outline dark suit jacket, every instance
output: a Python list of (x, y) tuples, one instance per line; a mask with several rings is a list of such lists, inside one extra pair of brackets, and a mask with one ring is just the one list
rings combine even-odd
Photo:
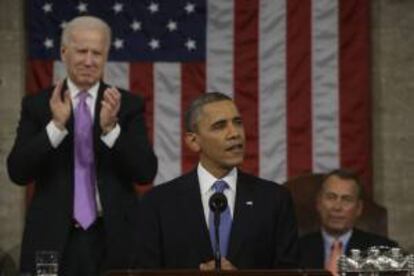
[[(17, 135), (14, 146), (8, 158), (8, 171), (12, 181), (20, 185), (25, 185), (32, 181), (35, 181), (35, 191), (33, 199), (27, 211), (21, 254), (21, 270), (26, 272), (33, 271), (35, 251), (40, 249), (47, 250), (57, 250), (62, 254), (72, 226), (74, 164), (73, 159), (73, 113), (67, 125), (69, 133), (56, 149), (51, 146), (46, 130), (46, 125), (51, 121), (51, 113), (49, 103), (52, 87), (33, 96), (27, 96), (23, 99), (21, 115), (17, 131)], [(94, 129), (94, 147), (96, 167), (97, 185), (103, 210), (103, 216), (106, 238), (107, 264), (109, 268), (128, 267), (135, 257), (131, 256), (133, 249), (133, 234), (136, 222), (137, 205), (137, 198), (134, 189), (134, 182), (144, 182), (151, 181), (156, 172), (157, 160), (147, 139), (143, 116), (143, 99), (121, 90), (122, 99), (119, 114), (120, 135), (112, 148), (108, 148), (100, 138), (101, 132), (99, 124), (99, 116), (103, 91), (108, 86), (101, 82), (96, 103)]]
[[(173, 180), (168, 183), (157, 186), (144, 197), (141, 204), (139, 235), (140, 266), (144, 268), (187, 268), (198, 269), (200, 263), (213, 260), (213, 251), (203, 211), (199, 184), (196, 169), (190, 173)], [(286, 188), (275, 183), (257, 178), (239, 171), (232, 228), (230, 234), (228, 254), (227, 259), (238, 268), (262, 268), (295, 267), (297, 263), (297, 226), (291, 196)], [(252, 205), (246, 204), (250, 200)]]
[[(301, 237), (299, 242), (300, 248), (300, 258), (301, 266), (304, 268), (323, 269), (324, 265), (324, 259), (325, 259), (323, 238), (320, 231), (305, 235)], [(375, 234), (370, 233), (354, 228), (352, 235), (345, 250), (346, 255), (350, 255), (350, 249), (359, 249), (363, 251), (367, 250), (370, 246), (384, 246), (395, 247), (399, 245), (396, 242)]]

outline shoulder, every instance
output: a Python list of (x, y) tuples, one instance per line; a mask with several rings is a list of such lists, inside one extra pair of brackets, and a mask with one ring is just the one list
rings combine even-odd
[(277, 214), (288, 214), (289, 217), (292, 214), (294, 210), (292, 197), (289, 191), (286, 187), (275, 182), (264, 179), (248, 174), (239, 171), (237, 183), (237, 193), (244, 197), (244, 196), (249, 197), (256, 202), (258, 208), (263, 210), (265, 209), (270, 216)]
[(199, 185), (198, 184), (197, 176), (195, 172), (191, 172), (178, 177), (166, 182), (154, 186), (151, 190), (147, 192), (143, 198), (143, 200), (152, 201), (160, 201), (165, 202), (176, 197), (177, 194), (196, 188), (195, 185)]
[(50, 112), (49, 102), (54, 87), (50, 87), (43, 90), (41, 90), (33, 94), (28, 94), (24, 96), (21, 102), (22, 115), (33, 120), (38, 119), (47, 119)]
[(299, 239), (299, 243), (301, 247), (306, 248), (309, 246), (310, 246), (317, 243), (321, 243), (322, 241), (322, 236), (320, 232), (318, 230), (317, 232), (313, 232), (302, 235)]
[(369, 232), (367, 232), (357, 228), (354, 228), (353, 231), (352, 236), (351, 238), (356, 241), (364, 241), (367, 245), (368, 246), (385, 246), (394, 247), (398, 246), (397, 242), (386, 237), (382, 236)]
[(44, 102), (48, 102), (52, 94), (52, 93), (54, 86), (50, 86), (50, 87), (37, 91), (38, 92), (28, 94), (23, 97), (23, 101), (28, 103), (35, 104), (43, 104)]
[(246, 173), (243, 172), (239, 170), (238, 172), (239, 176), (238, 175), (239, 179), (238, 181), (241, 185), (245, 185), (259, 192), (261, 192), (265, 194), (274, 195), (274, 194), (284, 196), (290, 196), (290, 192), (285, 186), (273, 181), (268, 180)]

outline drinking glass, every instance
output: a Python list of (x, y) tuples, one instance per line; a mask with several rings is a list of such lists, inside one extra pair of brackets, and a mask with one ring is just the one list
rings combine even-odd
[(37, 251), (36, 254), (35, 258), (36, 264), (36, 275), (39, 276), (57, 276), (58, 274), (58, 252), (56, 251), (45, 251), (41, 250), (43, 251)]

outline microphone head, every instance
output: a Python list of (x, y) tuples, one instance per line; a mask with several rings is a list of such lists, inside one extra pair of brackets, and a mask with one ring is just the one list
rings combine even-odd
[(210, 197), (209, 202), (209, 206), (211, 211), (214, 212), (218, 212), (220, 213), (224, 211), (227, 207), (227, 205), (228, 205), (226, 196), (223, 193), (217, 192)]

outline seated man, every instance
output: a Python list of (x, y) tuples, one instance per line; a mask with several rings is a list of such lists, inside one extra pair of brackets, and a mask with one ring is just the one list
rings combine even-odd
[(263, 269), (296, 267), (298, 262), (297, 227), (291, 196), (286, 188), (273, 182), (261, 179), (243, 172), (237, 168), (243, 161), (245, 145), (245, 134), (242, 120), (238, 110), (231, 98), (222, 93), (204, 93), (193, 102), (186, 114), (185, 121), (186, 128), (185, 141), (189, 148), (199, 155), (199, 164), (194, 170), (165, 184), (156, 186), (142, 199), (140, 211), (139, 246), (140, 267), (144, 268), (181, 269), (185, 268), (207, 270), (214, 269), (215, 235), (210, 221), (212, 217), (209, 208), (209, 198), (221, 186), (228, 202), (228, 206), (221, 215), (220, 239), (221, 267), (225, 269)]
[(362, 250), (366, 250), (372, 246), (380, 246), (397, 247), (397, 243), (386, 238), (370, 233), (365, 232), (354, 227), (355, 222), (361, 214), (363, 206), (362, 193), (362, 187), (359, 178), (352, 172), (343, 169), (339, 169), (331, 172), (325, 176), (319, 193), (317, 199), (317, 209), (320, 216), (321, 224), (321, 231), (305, 235), (300, 238), (300, 245), (301, 265), (305, 268), (310, 268), (319, 269), (324, 268), (331, 271), (335, 275), (337, 272), (336, 265), (336, 261), (339, 256), (344, 253), (349, 254), (349, 250), (355, 248)]

